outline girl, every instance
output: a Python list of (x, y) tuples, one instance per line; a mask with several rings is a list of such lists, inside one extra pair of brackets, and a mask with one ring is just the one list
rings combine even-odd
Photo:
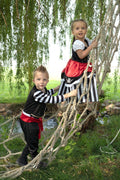
[[(91, 44), (89, 39), (85, 37), (85, 36), (87, 32), (87, 24), (83, 19), (79, 19), (72, 22), (71, 27), (72, 34), (74, 35), (72, 47), (72, 57), (68, 62), (65, 68), (63, 69), (61, 77), (61, 84), (59, 90), (59, 94), (62, 94), (67, 93), (76, 88), (80, 81), (85, 69), (86, 69), (89, 58), (89, 54), (92, 49), (96, 47), (97, 47), (97, 42), (95, 39)], [(92, 78), (92, 81), (89, 93), (89, 102), (94, 102), (98, 101), (98, 97), (97, 92), (95, 74)], [(79, 100), (81, 95), (82, 95), (84, 86), (84, 78), (81, 83), (78, 90), (77, 101)], [(90, 64), (87, 71), (87, 85), (89, 84), (90, 76), (90, 74), (92, 70), (92, 65), (90, 62)], [(80, 103), (86, 102), (87, 96), (87, 94), (85, 94), (81, 99)], [(68, 103), (70, 100), (70, 98), (68, 98), (67, 101)]]

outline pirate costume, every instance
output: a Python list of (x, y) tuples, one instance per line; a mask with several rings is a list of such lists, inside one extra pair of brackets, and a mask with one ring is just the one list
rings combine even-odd
[[(80, 82), (84, 72), (87, 67), (87, 64), (89, 59), (89, 55), (82, 59), (79, 58), (76, 52), (76, 51), (80, 49), (83, 50), (87, 49), (87, 48), (90, 44), (90, 40), (87, 38), (85, 38), (85, 43), (86, 41), (87, 47), (82, 41), (78, 40), (75, 40), (72, 46), (72, 57), (68, 62), (66, 66), (63, 70), (61, 76), (61, 84), (59, 90), (59, 95), (62, 94), (68, 93), (72, 90), (76, 89), (78, 84)], [(91, 84), (89, 92), (89, 102), (96, 102), (98, 101), (98, 97), (96, 83), (96, 79), (95, 74), (94, 74), (91, 81)], [(84, 87), (84, 77), (78, 89), (77, 101), (77, 103), (80, 98), (80, 97), (83, 93)], [(87, 71), (87, 89), (90, 81), (90, 75), (92, 71), (92, 63), (90, 63), (90, 64)], [(86, 102), (87, 96), (87, 94), (85, 94), (81, 99), (80, 103), (82, 103)], [(67, 98), (66, 101), (69, 102), (71, 98)]]
[(33, 159), (38, 153), (37, 150), (38, 150), (38, 146), (39, 140), (41, 136), (41, 131), (43, 131), (43, 126), (42, 117), (44, 114), (46, 107), (46, 103), (53, 103), (51, 104), (59, 103), (65, 100), (64, 95), (52, 96), (54, 94), (54, 90), (53, 89), (47, 90), (45, 87), (45, 93), (37, 89), (35, 85), (30, 92), (28, 97), (23, 111), (20, 117), (20, 124), (25, 136), (26, 144), (25, 148), (23, 150), (22, 154), (18, 160), (17, 159), (17, 163), (21, 166), (26, 165), (27, 163), (27, 155), (30, 154)]

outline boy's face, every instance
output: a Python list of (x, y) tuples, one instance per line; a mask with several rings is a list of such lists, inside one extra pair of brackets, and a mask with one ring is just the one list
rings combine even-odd
[(43, 91), (44, 91), (44, 89), (49, 81), (47, 73), (40, 72), (36, 71), (35, 73), (35, 77), (34, 77), (33, 81), (36, 86), (37, 89)]

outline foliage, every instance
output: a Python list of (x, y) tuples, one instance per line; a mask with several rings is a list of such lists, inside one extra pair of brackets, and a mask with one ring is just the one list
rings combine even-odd
[(35, 67), (49, 59), (49, 55), (50, 37), (53, 36), (55, 42), (58, 41), (61, 48), (66, 45), (66, 34), (69, 34), (71, 37), (70, 28), (70, 23), (73, 19), (78, 18), (82, 18), (86, 19), (89, 25), (88, 36), (92, 38), (97, 34), (98, 28), (102, 21), (105, 13), (106, 7), (106, 0), (93, 0), (95, 1), (87, 0), (76, 0), (75, 2), (68, 0), (59, 0), (33, 1), (23, 0), (19, 1), (7, 0), (0, 0), (0, 21), (1, 25), (0, 32), (0, 46), (1, 44), (0, 53), (0, 78), (4, 78), (3, 74), (7, 68), (11, 84), (12, 79), (11, 77), (13, 72), (11, 71), (15, 71), (16, 77), (17, 88), (20, 88), (24, 78), (26, 79), (30, 89), (32, 85), (32, 73)]
[(105, 94), (105, 99), (115, 100), (118, 101), (120, 100), (120, 95), (119, 97), (120, 93), (120, 87), (119, 89), (120, 85), (120, 78), (119, 80), (120, 76), (117, 70), (114, 71), (114, 76), (107, 75), (104, 83), (102, 89), (104, 90)]

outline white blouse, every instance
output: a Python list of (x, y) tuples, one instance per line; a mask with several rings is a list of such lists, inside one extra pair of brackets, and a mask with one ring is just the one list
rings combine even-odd
[[(73, 44), (73, 50), (75, 51), (80, 50), (78, 49), (84, 50), (85, 46), (85, 45), (82, 41), (78, 40), (75, 40)], [(91, 43), (91, 42), (88, 38), (84, 38), (88, 41), (89, 46)]]

